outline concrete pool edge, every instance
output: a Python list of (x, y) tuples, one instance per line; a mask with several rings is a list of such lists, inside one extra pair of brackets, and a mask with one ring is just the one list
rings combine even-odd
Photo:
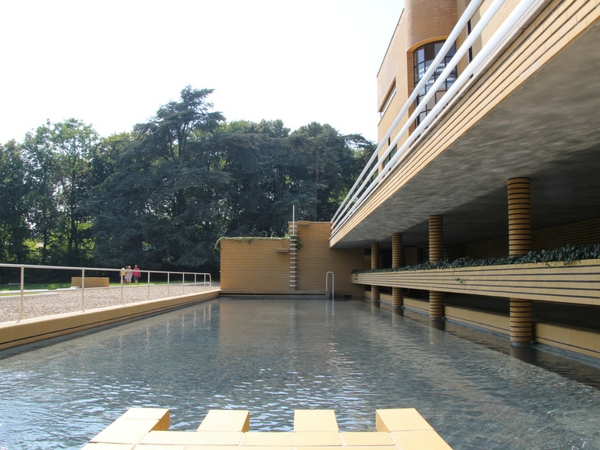
[(112, 306), (90, 310), (42, 317), (33, 319), (26, 319), (19, 322), (8, 322), (0, 324), (0, 350), (3, 350), (71, 334), (119, 322), (168, 311), (174, 309), (214, 299), (219, 296), (220, 288), (212, 291), (170, 297), (161, 299), (144, 301), (125, 305)]

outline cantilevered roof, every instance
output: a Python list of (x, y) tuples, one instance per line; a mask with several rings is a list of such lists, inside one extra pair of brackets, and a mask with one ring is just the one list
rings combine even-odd
[[(531, 183), (532, 226), (536, 230), (600, 217), (600, 45), (600, 22), (596, 22), (541, 63), (539, 57), (529, 68), (526, 63), (511, 69), (510, 58), (521, 58), (526, 50), (512, 49), (515, 54), (491, 68), (497, 73), (471, 89), (443, 120), (411, 153), (406, 162), (389, 176), (372, 197), (380, 200), (368, 200), (355, 214), (360, 220), (351, 221), (330, 241), (334, 248), (369, 246), (371, 242), (390, 243), (392, 232), (403, 232), (403, 245), (426, 245), (428, 240), (428, 216), (444, 215), (444, 243), (461, 244), (508, 236), (507, 179), (517, 177), (530, 177)], [(482, 105), (487, 101), (486, 86), (499, 85), (509, 76), (514, 76), (516, 81), (495, 89), (496, 103), (488, 108)], [(445, 125), (446, 137), (440, 139), (434, 150), (426, 148)], [(475, 115), (467, 115), (478, 108), (482, 110)], [(404, 182), (391, 183), (404, 177)], [(540, 48), (547, 44), (538, 42)]]

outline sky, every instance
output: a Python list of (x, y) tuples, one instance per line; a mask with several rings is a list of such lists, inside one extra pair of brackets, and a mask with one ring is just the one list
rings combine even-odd
[(208, 100), (228, 121), (241, 120), (253, 121), (281, 119), (286, 127), (294, 130), (311, 122), (327, 123), (343, 134), (357, 133), (375, 142), (377, 134), (376, 75), (402, 10), (404, 0), (153, 0), (0, 0), (0, 144), (13, 139), (22, 143), (25, 134), (49, 120), (56, 123), (73, 117), (91, 125), (102, 137), (131, 130), (136, 123), (147, 122), (163, 104), (179, 99), (180, 91), (188, 85), (198, 89), (214, 89)]

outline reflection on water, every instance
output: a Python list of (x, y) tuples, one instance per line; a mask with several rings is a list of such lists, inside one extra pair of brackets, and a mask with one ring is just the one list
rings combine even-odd
[[(0, 449), (79, 448), (131, 406), (170, 407), (172, 429), (194, 431), (209, 409), (249, 409), (252, 430), (287, 431), (293, 429), (293, 409), (334, 408), (341, 430), (373, 431), (376, 408), (415, 407), (454, 449), (600, 449), (599, 415), (600, 411), (599, 368), (530, 349), (512, 357), (508, 341), (479, 333), (481, 344), (462, 339), (454, 330), (446, 331), (354, 301), (252, 300), (221, 299), (17, 354), (0, 353), (0, 427)], [(584, 371), (582, 379), (572, 376)]]

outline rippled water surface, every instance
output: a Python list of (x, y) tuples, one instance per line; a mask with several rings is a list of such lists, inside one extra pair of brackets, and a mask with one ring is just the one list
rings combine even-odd
[(130, 407), (151, 406), (171, 408), (171, 429), (194, 431), (209, 409), (249, 409), (252, 430), (287, 431), (293, 429), (293, 409), (334, 408), (341, 431), (373, 431), (376, 408), (415, 407), (454, 449), (600, 449), (600, 371), (593, 367), (557, 357), (538, 356), (539, 366), (510, 355), (508, 341), (486, 336), (478, 344), (420, 322), (384, 312), (357, 301), (335, 302), (320, 300), (249, 300), (221, 299), (16, 354), (0, 353), (0, 449), (79, 448)]

